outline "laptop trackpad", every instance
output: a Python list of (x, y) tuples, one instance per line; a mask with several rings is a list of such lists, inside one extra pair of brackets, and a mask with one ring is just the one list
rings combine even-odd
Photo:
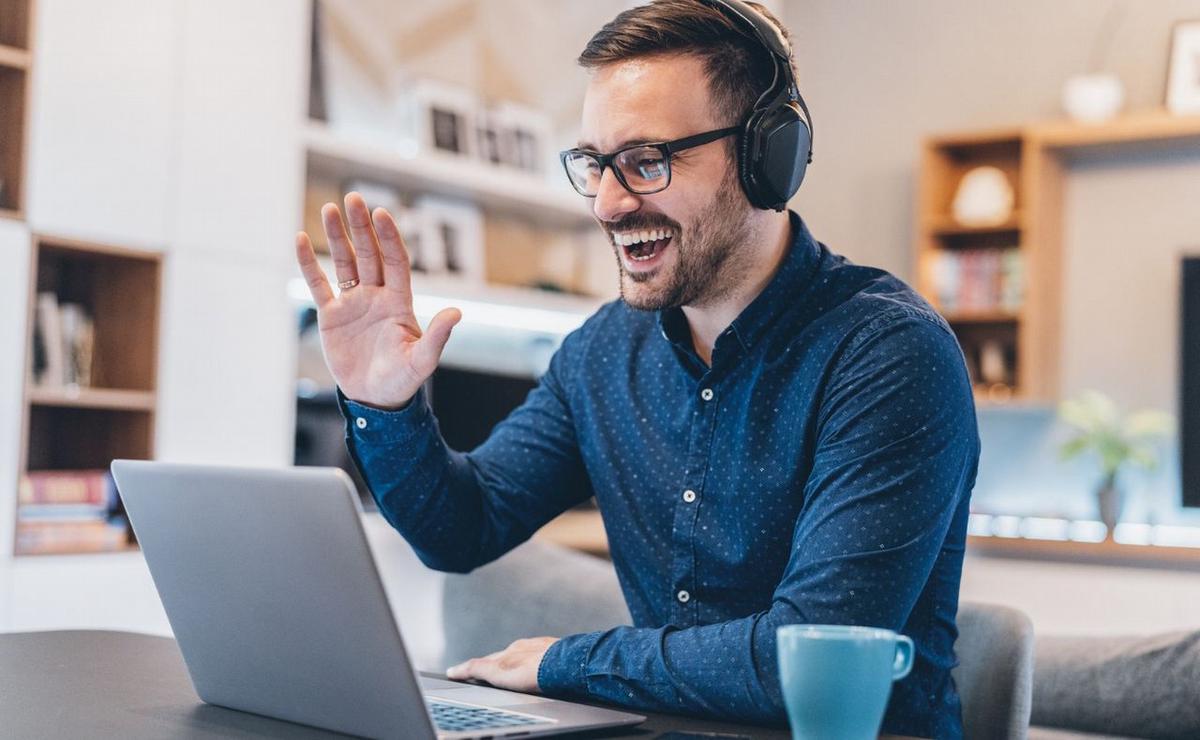
[(552, 700), (547, 698), (486, 687), (438, 680), (432, 680), (422, 677), (420, 682), (425, 696), (472, 704), (500, 707), (547, 702)]

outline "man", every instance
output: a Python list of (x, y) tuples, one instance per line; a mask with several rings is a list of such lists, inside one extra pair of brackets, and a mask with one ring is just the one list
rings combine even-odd
[[(463, 573), (502, 555), (563, 511), (595, 494), (634, 625), (590, 634), (520, 640), (503, 651), (453, 668), (448, 674), (514, 689), (601, 700), (639, 708), (770, 723), (786, 720), (776, 668), (775, 631), (788, 623), (862, 624), (901, 630), (918, 646), (914, 671), (894, 687), (883, 727), (889, 733), (943, 738), (961, 736), (960, 704), (950, 676), (967, 512), (979, 448), (970, 384), (958, 345), (945, 322), (902, 282), (881, 270), (854, 265), (815, 241), (797, 214), (752, 207), (739, 183), (735, 134), (662, 156), (618, 157), (575, 178), (616, 252), (622, 299), (606, 305), (566, 339), (537, 388), (477, 449), (463, 454), (446, 448), (422, 391), (460, 312), (444, 309), (422, 332), (412, 314), (408, 262), (395, 223), (382, 208), (371, 214), (359, 195), (345, 197), (348, 235), (336, 204), (325, 205), (323, 221), (343, 293), (335, 297), (304, 234), (298, 235), (297, 256), (316, 300), (325, 355), (342, 394), (349, 444), (384, 515), (430, 567)], [(578, 151), (592, 157), (739, 125), (771, 78), (769, 54), (721, 11), (695, 0), (661, 0), (623, 12), (593, 38), (579, 59), (590, 71)]]

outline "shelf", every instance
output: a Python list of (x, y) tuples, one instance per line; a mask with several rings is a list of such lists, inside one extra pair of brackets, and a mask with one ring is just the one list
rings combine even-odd
[(1200, 140), (1200, 116), (1174, 115), (1163, 109), (1154, 109), (1124, 115), (1109, 121), (1093, 124), (1080, 123), (1071, 121), (1057, 121), (1031, 126), (1028, 134), (1037, 145), (1054, 149), (1069, 149), (1134, 144), (1169, 143), (1193, 139)]
[(30, 62), (30, 52), (26, 50), (10, 46), (0, 45), (0, 67), (5, 67), (15, 69), (28, 70)]
[(968, 554), (1008, 558), (1138, 567), (1149, 567), (1190, 570), (1200, 570), (1200, 547), (1126, 544), (1112, 541), (1088, 542), (1012, 537), (972, 535), (968, 537)]
[(541, 177), (450, 155), (430, 154), (410, 156), (397, 148), (379, 144), (354, 141), (321, 123), (310, 122), (305, 133), (311, 179), (315, 175), (342, 180), (358, 178), (377, 181), (412, 192), (426, 192), (466, 199), (493, 210), (523, 216), (542, 223), (575, 228), (587, 227), (593, 223), (588, 200), (574, 192), (563, 177), (560, 188)]
[(559, 545), (602, 557), (609, 557), (608, 541), (599, 510), (572, 510), (564, 513), (541, 528), (533, 537), (538, 540)]
[(983, 226), (968, 226), (960, 224), (950, 216), (944, 216), (931, 219), (924, 224), (925, 229), (935, 236), (943, 238), (948, 237), (1003, 234), (1020, 231), (1022, 227), (1021, 216), (1020, 212), (1014, 212), (1010, 218), (999, 224)]
[(74, 408), (119, 410), (128, 411), (152, 411), (155, 407), (155, 393), (148, 391), (69, 387), (59, 388), (31, 387), (29, 393), (29, 401), (32, 405)]
[(1014, 323), (1020, 321), (1020, 313), (1003, 310), (991, 310), (989, 311), (966, 311), (946, 312), (942, 314), (948, 323), (955, 324), (980, 324), (1003, 323)]
[(0, 208), (0, 219), (8, 219), (20, 221), (24, 221), (24, 216), (23, 212), (15, 210), (3, 208)]

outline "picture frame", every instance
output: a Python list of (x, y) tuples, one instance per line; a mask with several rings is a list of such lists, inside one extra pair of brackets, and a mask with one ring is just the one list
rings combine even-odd
[(463, 201), (426, 194), (414, 200), (413, 209), (419, 216), (420, 244), (426, 272), (474, 284), (483, 284), (486, 280), (483, 213), (478, 206)]
[(417, 151), (467, 157), (475, 156), (476, 149), (476, 120), (479, 106), (477, 97), (468, 90), (429, 79), (422, 79), (409, 84), (397, 97), (397, 121), (399, 130), (415, 143)]
[(503, 102), (488, 110), (488, 122), (498, 133), (498, 163), (528, 172), (543, 173), (548, 170), (548, 163), (552, 162), (557, 166), (556, 154), (549, 149), (553, 128), (549, 116), (541, 111), (512, 102)]
[(1200, 19), (1176, 22), (1172, 29), (1168, 66), (1168, 72), (1166, 96), (1166, 106), (1171, 113), (1178, 115), (1187, 115), (1200, 114)]

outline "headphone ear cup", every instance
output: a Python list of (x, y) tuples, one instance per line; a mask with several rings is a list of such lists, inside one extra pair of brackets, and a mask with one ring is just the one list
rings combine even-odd
[(754, 195), (751, 200), (757, 207), (783, 210), (789, 200), (799, 188), (805, 175), (810, 154), (811, 133), (798, 106), (791, 101), (766, 109), (753, 117), (753, 134), (747, 137), (750, 144), (747, 150), (747, 182)]
[(759, 148), (758, 135), (758, 123), (762, 115), (762, 111), (753, 111), (747, 120), (739, 137), (738, 168), (740, 184), (749, 202), (756, 208), (765, 208), (757, 183), (757, 159), (756, 152)]

